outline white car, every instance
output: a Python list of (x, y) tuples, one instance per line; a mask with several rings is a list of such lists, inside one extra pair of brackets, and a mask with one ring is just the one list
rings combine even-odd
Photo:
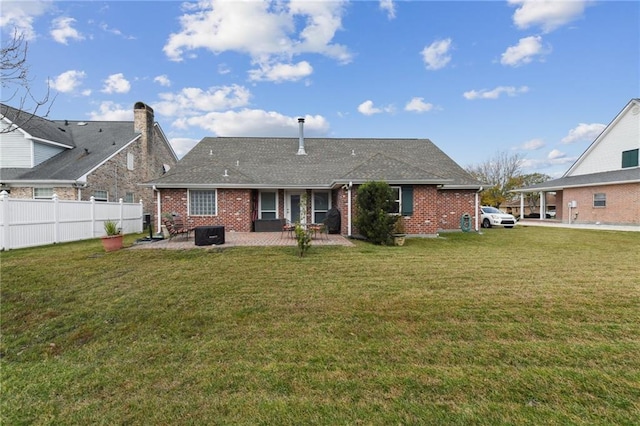
[(490, 228), (493, 226), (503, 226), (506, 228), (511, 228), (515, 226), (516, 222), (516, 218), (512, 215), (504, 212), (494, 207), (488, 206), (481, 206), (481, 212), (482, 228)]

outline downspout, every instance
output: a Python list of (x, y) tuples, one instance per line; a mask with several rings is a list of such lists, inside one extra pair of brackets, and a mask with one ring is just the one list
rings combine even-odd
[(478, 232), (479, 230), (479, 215), (480, 217), (479, 208), (479, 193), (483, 190), (483, 186), (480, 186), (479, 190), (475, 193), (475, 231)]
[(161, 198), (160, 193), (157, 189), (155, 185), (153, 185), (153, 189), (157, 194), (157, 233), (161, 233), (162, 232), (161, 223)]
[(348, 210), (348, 228), (347, 233), (350, 238), (352, 235), (352, 205), (351, 201), (352, 195), (352, 182), (349, 182), (348, 187), (348, 201), (347, 199), (348, 205), (347, 204)]

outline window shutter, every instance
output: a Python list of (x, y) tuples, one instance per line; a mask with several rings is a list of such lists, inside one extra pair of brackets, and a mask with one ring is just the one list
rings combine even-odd
[(402, 186), (402, 212), (401, 212), (403, 216), (411, 216), (413, 213), (413, 186)]

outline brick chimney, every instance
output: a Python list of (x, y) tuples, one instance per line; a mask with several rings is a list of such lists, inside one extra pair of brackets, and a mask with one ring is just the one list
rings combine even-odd
[(149, 153), (151, 149), (151, 143), (154, 121), (154, 112), (152, 108), (142, 102), (137, 102), (134, 106), (134, 131), (141, 133), (143, 139), (142, 143), (145, 148), (147, 153)]
[(150, 173), (150, 166), (149, 162), (152, 149), (153, 139), (154, 113), (153, 109), (141, 101), (134, 104), (134, 131), (141, 133), (140, 145), (141, 143), (141, 152), (143, 156), (142, 163), (146, 165), (147, 173)]

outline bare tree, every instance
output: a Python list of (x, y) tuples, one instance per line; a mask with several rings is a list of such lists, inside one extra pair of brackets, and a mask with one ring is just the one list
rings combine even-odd
[[(48, 81), (45, 95), (41, 98), (34, 95), (31, 86), (32, 80), (29, 74), (29, 65), (27, 61), (28, 51), (28, 42), (23, 34), (16, 29), (11, 37), (3, 41), (0, 51), (0, 79), (2, 91), (0, 102), (5, 103), (12, 101), (23, 117), (12, 117), (13, 122), (22, 125), (26, 122), (50, 102), (50, 89)], [(44, 117), (48, 116), (51, 104), (49, 104), (45, 114), (39, 114)], [(8, 128), (5, 132), (10, 131)]]
[(508, 192), (516, 187), (514, 178), (521, 175), (521, 171), (522, 155), (515, 153), (511, 154), (503, 151), (497, 153), (490, 159), (476, 165), (468, 166), (466, 169), (470, 174), (480, 181), (488, 185), (481, 197), (483, 205), (490, 205), (497, 207), (514, 197)]

